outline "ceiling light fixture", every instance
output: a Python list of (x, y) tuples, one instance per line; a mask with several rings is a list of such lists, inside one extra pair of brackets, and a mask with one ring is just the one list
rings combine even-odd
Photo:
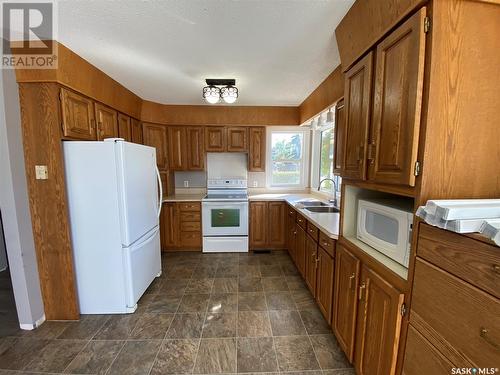
[(206, 79), (207, 86), (203, 88), (203, 97), (207, 102), (211, 104), (215, 104), (221, 101), (221, 100), (228, 104), (232, 104), (237, 100), (238, 96), (238, 90), (235, 86), (235, 79)]

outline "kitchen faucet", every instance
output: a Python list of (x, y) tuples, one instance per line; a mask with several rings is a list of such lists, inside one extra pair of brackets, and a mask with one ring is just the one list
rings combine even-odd
[(318, 191), (320, 191), (321, 186), (324, 181), (328, 180), (332, 182), (334, 187), (333, 198), (334, 199), (329, 199), (331, 200), (327, 201), (335, 206), (337, 206), (337, 200), (336, 198), (337, 188), (336, 184), (334, 180), (330, 178), (323, 178), (319, 183), (318, 187)]

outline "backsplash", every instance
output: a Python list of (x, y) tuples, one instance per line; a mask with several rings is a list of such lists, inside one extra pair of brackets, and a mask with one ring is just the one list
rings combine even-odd
[[(206, 188), (207, 182), (207, 175), (205, 171), (178, 171), (174, 172), (175, 178), (175, 188)], [(187, 186), (185, 186), (185, 182), (187, 182)]]

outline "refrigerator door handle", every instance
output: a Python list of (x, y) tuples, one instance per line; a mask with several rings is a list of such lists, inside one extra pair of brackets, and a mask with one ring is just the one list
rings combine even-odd
[(158, 181), (159, 189), (159, 194), (158, 205), (157, 216), (160, 217), (161, 210), (162, 206), (163, 190), (163, 188), (160, 173), (158, 168), (156, 165), (156, 172)]

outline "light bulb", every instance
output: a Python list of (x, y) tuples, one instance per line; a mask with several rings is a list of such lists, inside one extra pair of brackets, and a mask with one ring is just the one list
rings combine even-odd
[(222, 99), (223, 99), (225, 103), (230, 104), (234, 103), (237, 100), (238, 96), (238, 89), (235, 87), (230, 85), (225, 87), (224, 86), (221, 90), (221, 94), (220, 95)]
[(211, 104), (215, 104), (219, 102), (220, 100), (220, 90), (218, 87), (214, 86), (207, 86), (203, 88), (203, 97), (207, 102)]

